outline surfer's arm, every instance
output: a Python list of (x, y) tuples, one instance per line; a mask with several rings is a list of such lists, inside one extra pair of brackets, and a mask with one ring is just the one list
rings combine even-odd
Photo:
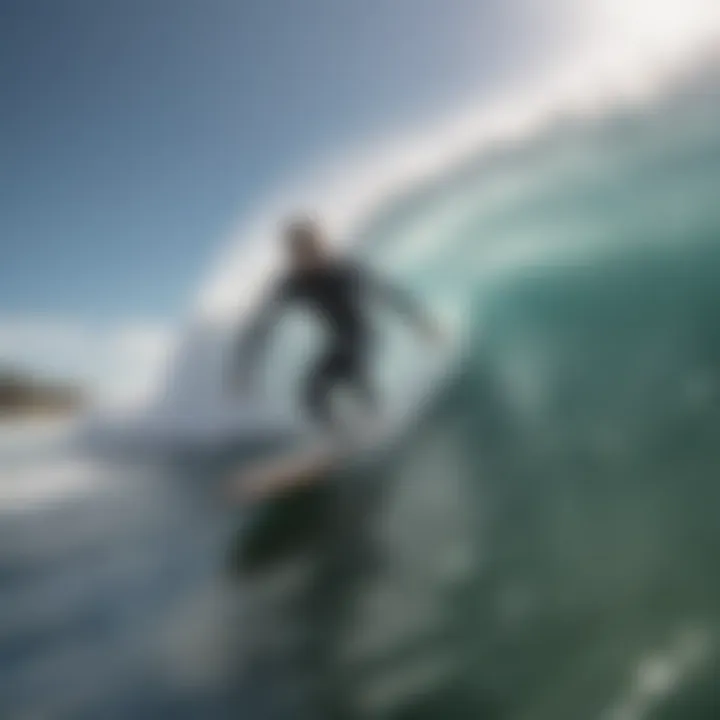
[(279, 284), (270, 291), (264, 300), (249, 326), (240, 334), (234, 353), (234, 373), (243, 385), (247, 385), (251, 380), (260, 356), (266, 348), (270, 334), (284, 306), (287, 295), (285, 284)]
[(422, 334), (428, 337), (435, 337), (439, 334), (437, 326), (423, 304), (416, 298), (414, 294), (399, 284), (367, 270), (363, 272), (374, 296), (391, 308)]

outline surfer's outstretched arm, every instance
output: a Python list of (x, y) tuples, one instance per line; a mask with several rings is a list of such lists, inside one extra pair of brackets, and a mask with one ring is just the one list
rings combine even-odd
[(437, 325), (422, 303), (407, 289), (374, 273), (366, 272), (365, 274), (374, 295), (380, 299), (408, 322), (423, 335), (432, 339), (438, 338), (440, 333)]
[(259, 357), (265, 348), (271, 331), (284, 306), (285, 296), (284, 287), (280, 285), (272, 289), (261, 305), (255, 317), (248, 327), (241, 333), (234, 352), (233, 375), (242, 385), (247, 387), (251, 382)]

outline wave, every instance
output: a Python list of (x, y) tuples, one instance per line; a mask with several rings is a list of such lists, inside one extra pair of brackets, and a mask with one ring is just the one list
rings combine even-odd
[[(657, 42), (664, 62), (648, 62), (648, 56), (625, 56), (614, 43), (588, 43), (589, 49), (491, 103), (456, 114), (450, 120), (392, 138), (375, 139), (332, 163), (319, 163), (315, 170), (267, 202), (232, 238), (200, 294), (196, 308), (150, 401), (140, 410), (145, 428), (209, 441), (222, 435), (294, 431), (299, 426), (293, 392), (314, 341), (311, 330), (291, 321), (276, 342), (278, 349), (268, 368), (269, 395), (255, 404), (242, 403), (229, 395), (225, 380), (233, 339), (247, 320), (276, 263), (275, 224), (289, 208), (312, 207), (325, 219), (340, 244), (387, 270), (427, 297), (462, 338), (479, 319), (471, 317), (467, 302), (478, 290), (498, 283), (506, 270), (539, 263), (572, 262), (576, 253), (609, 246), (627, 236), (633, 221), (659, 237), (668, 229), (667, 215), (680, 212), (688, 223), (699, 208), (709, 213), (714, 203), (712, 184), (692, 165), (693, 156), (714, 151), (719, 61), (712, 42), (720, 37), (720, 14), (713, 6), (697, 0), (687, 4), (685, 21), (676, 18), (680, 39), (670, 32)], [(403, 370), (413, 348), (399, 339), (382, 357), (385, 387), (427, 384)], [(668, 27), (669, 9), (654, 8), (654, 23)], [(626, 13), (609, 0), (600, 4), (609, 15)], [(607, 47), (623, 62), (607, 64)], [(649, 208), (659, 205), (663, 210), (652, 219)]]
[[(715, 198), (717, 167), (714, 161), (720, 147), (717, 65), (709, 63), (644, 105), (625, 105), (596, 118), (565, 117), (546, 124), (522, 142), (493, 146), (455, 163), (452, 171), (427, 177), (364, 218), (346, 238), (358, 256), (388, 272), (426, 298), (462, 340), (483, 318), (470, 308), (479, 295), (491, 293), (513, 274), (538, 266), (588, 263), (593, 253), (606, 252), (630, 244), (659, 244), (697, 235), (697, 228), (718, 213)], [(228, 394), (225, 380), (232, 341), (243, 320), (234, 297), (232, 306), (200, 303), (203, 311), (194, 319), (176, 355), (165, 384), (149, 414), (151, 425), (170, 427), (178, 433), (209, 438), (236, 433), (294, 432), (300, 423), (295, 408), (295, 389), (315, 340), (311, 329), (292, 319), (282, 326), (266, 371), (268, 392), (257, 404), (240, 403)], [(417, 348), (401, 334), (395, 334), (379, 361), (380, 382), (391, 398), (390, 405), (410, 414), (411, 400), (432, 375), (429, 366), (408, 374), (408, 359), (418, 357)], [(262, 257), (250, 250), (243, 267), (260, 285), (264, 277), (252, 263)], [(261, 254), (267, 258), (273, 249), (266, 243)], [(234, 288), (243, 282), (233, 274)]]
[(590, 123), (624, 112), (651, 107), (662, 95), (717, 64), (717, 47), (720, 40), (720, 11), (712, 0), (690, 0), (680, 9), (675, 2), (653, 3), (650, 8), (640, 1), (604, 0), (579, 4), (566, 20), (574, 25), (574, 40), (542, 70), (532, 73), (478, 106), (473, 105), (457, 110), (447, 117), (385, 137), (373, 137), (355, 147), (332, 153), (332, 158), (316, 159), (313, 166), (275, 193), (233, 233), (199, 296), (197, 312), (199, 322), (231, 322), (255, 303), (264, 279), (271, 273), (275, 262), (275, 237), (278, 219), (299, 207), (310, 208), (320, 215), (340, 242), (353, 245), (361, 231), (380, 209), (399, 203), (418, 186), (434, 180), (446, 180), (469, 158), (526, 146), (546, 134), (548, 126), (561, 122)]

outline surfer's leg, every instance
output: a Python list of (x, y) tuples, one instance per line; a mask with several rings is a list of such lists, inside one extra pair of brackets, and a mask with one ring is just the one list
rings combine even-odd
[(372, 414), (376, 413), (378, 406), (378, 400), (376, 391), (369, 372), (368, 361), (368, 354), (366, 350), (359, 348), (355, 350), (347, 365), (345, 379), (355, 395), (362, 403), (367, 411)]
[(327, 427), (332, 425), (332, 415), (330, 407), (330, 392), (332, 384), (326, 374), (322, 372), (322, 368), (316, 367), (311, 373), (305, 385), (304, 400), (305, 410), (312, 421), (323, 427)]
[(316, 364), (311, 371), (306, 381), (304, 393), (304, 403), (305, 409), (311, 420), (326, 430), (334, 430), (335, 424), (331, 407), (331, 393), (341, 374), (341, 358), (337, 352), (332, 351), (325, 354)]
[(344, 385), (359, 398), (368, 414), (374, 415), (377, 406), (375, 394), (367, 370), (366, 354), (361, 347), (350, 345), (344, 345), (333, 348), (323, 356), (313, 369), (308, 378), (305, 389), (305, 408), (310, 418), (338, 442), (348, 441), (352, 435), (352, 421), (348, 424), (334, 414), (332, 408), (332, 393), (338, 385)]

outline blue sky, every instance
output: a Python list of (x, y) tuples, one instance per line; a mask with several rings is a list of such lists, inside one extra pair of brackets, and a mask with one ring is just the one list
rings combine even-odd
[(313, 159), (369, 135), (410, 124), (417, 117), (437, 114), (488, 91), (529, 61), (522, 33), (538, 33), (532, 17), (518, 16), (518, 4), (464, 0), (147, 0), (1, 0), (0, 5), (0, 253), (0, 307), (4, 313), (55, 314), (101, 323), (127, 317), (173, 318), (186, 309), (209, 262), (227, 230), (295, 169), (312, 165)]

